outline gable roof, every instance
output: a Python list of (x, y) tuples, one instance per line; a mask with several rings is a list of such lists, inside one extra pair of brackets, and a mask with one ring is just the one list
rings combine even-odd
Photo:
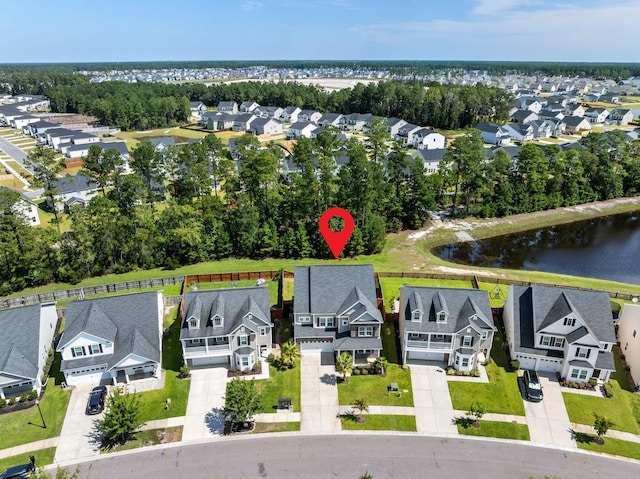
[(96, 190), (96, 183), (89, 177), (80, 173), (76, 175), (72, 175), (68, 174), (61, 178), (55, 181), (55, 188), (57, 188), (59, 194), (65, 194)]
[(38, 373), (38, 366), (41, 309), (44, 305), (36, 305), (4, 310), (0, 310), (0, 328), (3, 332), (0, 336), (0, 373), (6, 373), (23, 377), (35, 379)]

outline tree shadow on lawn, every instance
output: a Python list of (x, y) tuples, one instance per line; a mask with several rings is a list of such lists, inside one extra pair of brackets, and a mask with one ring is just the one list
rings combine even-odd
[(594, 442), (595, 437), (589, 434), (575, 431), (574, 430), (570, 430), (572, 435), (572, 438), (578, 443), (588, 444)]

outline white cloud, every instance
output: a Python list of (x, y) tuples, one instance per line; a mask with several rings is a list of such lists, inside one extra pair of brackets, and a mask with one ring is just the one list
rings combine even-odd
[[(636, 44), (637, 21), (640, 10), (640, 0), (610, 0), (604, 5), (549, 4), (529, 11), (507, 10), (498, 15), (473, 17), (468, 20), (453, 20), (435, 19), (422, 22), (418, 21), (374, 24), (355, 26), (350, 29), (372, 46), (381, 45), (394, 48), (399, 57), (432, 59), (441, 58), (453, 59), (579, 61), (637, 61), (632, 47)], [(515, 5), (513, 0), (496, 0), (504, 5)]]
[(245, 2), (244, 2), (242, 6), (243, 10), (256, 10), (262, 8), (263, 4), (260, 2), (253, 0), (249, 0)]
[(516, 10), (518, 7), (529, 6), (542, 3), (537, 0), (477, 0), (477, 4), (471, 11), (472, 14), (477, 15), (490, 15), (503, 14), (509, 11)]

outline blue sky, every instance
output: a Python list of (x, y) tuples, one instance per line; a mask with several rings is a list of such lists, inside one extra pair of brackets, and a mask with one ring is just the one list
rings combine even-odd
[(640, 13), (640, 0), (284, 0), (110, 0), (32, 0), (27, 4), (13, 0), (0, 3), (0, 30), (3, 40), (0, 50), (0, 62), (140, 61), (145, 60), (349, 60), (485, 60), (639, 62), (637, 30)]

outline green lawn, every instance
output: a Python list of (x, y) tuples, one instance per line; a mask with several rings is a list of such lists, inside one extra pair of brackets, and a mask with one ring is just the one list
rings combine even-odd
[(387, 321), (383, 323), (381, 331), (381, 337), (383, 348), (382, 356), (384, 356), (390, 363), (399, 364), (400, 362), (400, 358), (398, 354), (396, 331), (397, 323)]
[[(140, 419), (145, 422), (152, 420), (183, 416), (186, 414), (186, 410), (190, 386), (190, 380), (177, 378), (182, 364), (182, 351), (179, 339), (179, 321), (174, 320), (169, 329), (169, 335), (163, 338), (162, 364), (166, 371), (165, 388), (157, 390), (140, 392)], [(177, 308), (172, 308), (170, 313), (177, 317)], [(167, 398), (171, 399), (170, 407), (166, 407)], [(166, 317), (165, 322), (170, 321)]]
[(253, 431), (252, 430), (252, 434), (266, 433), (279, 432), (294, 432), (300, 430), (300, 422), (287, 422), (265, 423), (261, 423), (257, 422)]
[(393, 299), (399, 298), (400, 294), (400, 287), (403, 285), (439, 287), (462, 288), (472, 288), (472, 282), (452, 280), (446, 280), (418, 278), (400, 278), (380, 277), (380, 281), (383, 291), (385, 306), (387, 311), (392, 312), (393, 308)]
[[(85, 299), (92, 299), (129, 294), (162, 290), (164, 296), (181, 296), (182, 286), (180, 283), (175, 285), (133, 289), (125, 291), (109, 292), (96, 295), (85, 295)], [(70, 298), (56, 301), (57, 308), (63, 308), (72, 302), (77, 301), (77, 298)]]
[[(355, 376), (348, 377), (348, 384), (338, 383), (339, 405), (353, 405), (356, 399), (365, 398), (369, 405), (404, 406), (413, 406), (413, 397), (411, 383), (411, 378), (409, 370), (405, 370), (395, 364), (390, 363), (387, 368), (387, 374), (384, 378), (377, 375)], [(392, 381), (399, 385), (400, 396), (398, 397), (397, 393), (388, 393), (387, 388)]]
[(293, 299), (294, 291), (294, 279), (292, 278), (284, 278), (283, 283), (283, 300), (291, 300)]
[(528, 427), (524, 424), (516, 424), (508, 422), (488, 421), (479, 420), (480, 428), (470, 427), (466, 428), (458, 424), (457, 426), (459, 434), (474, 436), (479, 436), (528, 441), (530, 438)]
[[(241, 280), (237, 281), (209, 282), (196, 283), (195, 285), (199, 291), (240, 287), (256, 287), (256, 280)], [(262, 287), (268, 287), (270, 304), (278, 304), (278, 283), (279, 282), (267, 279), (267, 280)], [(192, 285), (188, 285), (188, 291), (192, 289)]]
[(413, 432), (417, 431), (416, 425), (415, 416), (390, 415), (365, 415), (365, 422), (359, 423), (354, 416), (341, 416), (342, 430), (379, 430), (402, 431), (409, 431)]
[(31, 455), (35, 456), (37, 467), (48, 465), (53, 463), (56, 447), (49, 448), (28, 452), (14, 456), (0, 459), (0, 471), (1, 471), (14, 466), (29, 463), (29, 456)]
[(490, 303), (491, 308), (499, 308), (504, 306), (508, 294), (508, 285), (482, 282), (479, 282), (479, 289), (488, 291)]
[(580, 434), (577, 443), (579, 448), (591, 451), (621, 456), (640, 460), (640, 444), (636, 442), (626, 441), (613, 438), (604, 437), (604, 444), (599, 445), (592, 441), (595, 435)]
[(71, 393), (71, 389), (62, 389), (59, 385), (55, 385), (53, 380), (50, 380), (46, 392), (39, 403), (47, 428), (42, 429), (42, 421), (37, 407), (0, 415), (0, 449), (11, 447), (58, 436), (61, 430)]
[(259, 413), (275, 413), (279, 398), (287, 397), (292, 399), (293, 411), (300, 412), (300, 360), (296, 358), (296, 367), (292, 369), (287, 369), (283, 371), (279, 371), (269, 364), (270, 378), (256, 381), (257, 385), (262, 388), (262, 407)]
[(175, 426), (162, 429), (151, 429), (137, 432), (134, 437), (122, 445), (118, 445), (117, 448), (102, 452), (111, 452), (135, 449), (137, 448), (180, 441), (182, 437), (183, 430), (183, 426)]
[(597, 397), (566, 392), (562, 393), (569, 417), (571, 422), (588, 425), (593, 425), (595, 412), (605, 416), (615, 424), (611, 429), (640, 434), (640, 396), (636, 395), (621, 388), (617, 381), (612, 379), (611, 383), (613, 387), (614, 398)]

